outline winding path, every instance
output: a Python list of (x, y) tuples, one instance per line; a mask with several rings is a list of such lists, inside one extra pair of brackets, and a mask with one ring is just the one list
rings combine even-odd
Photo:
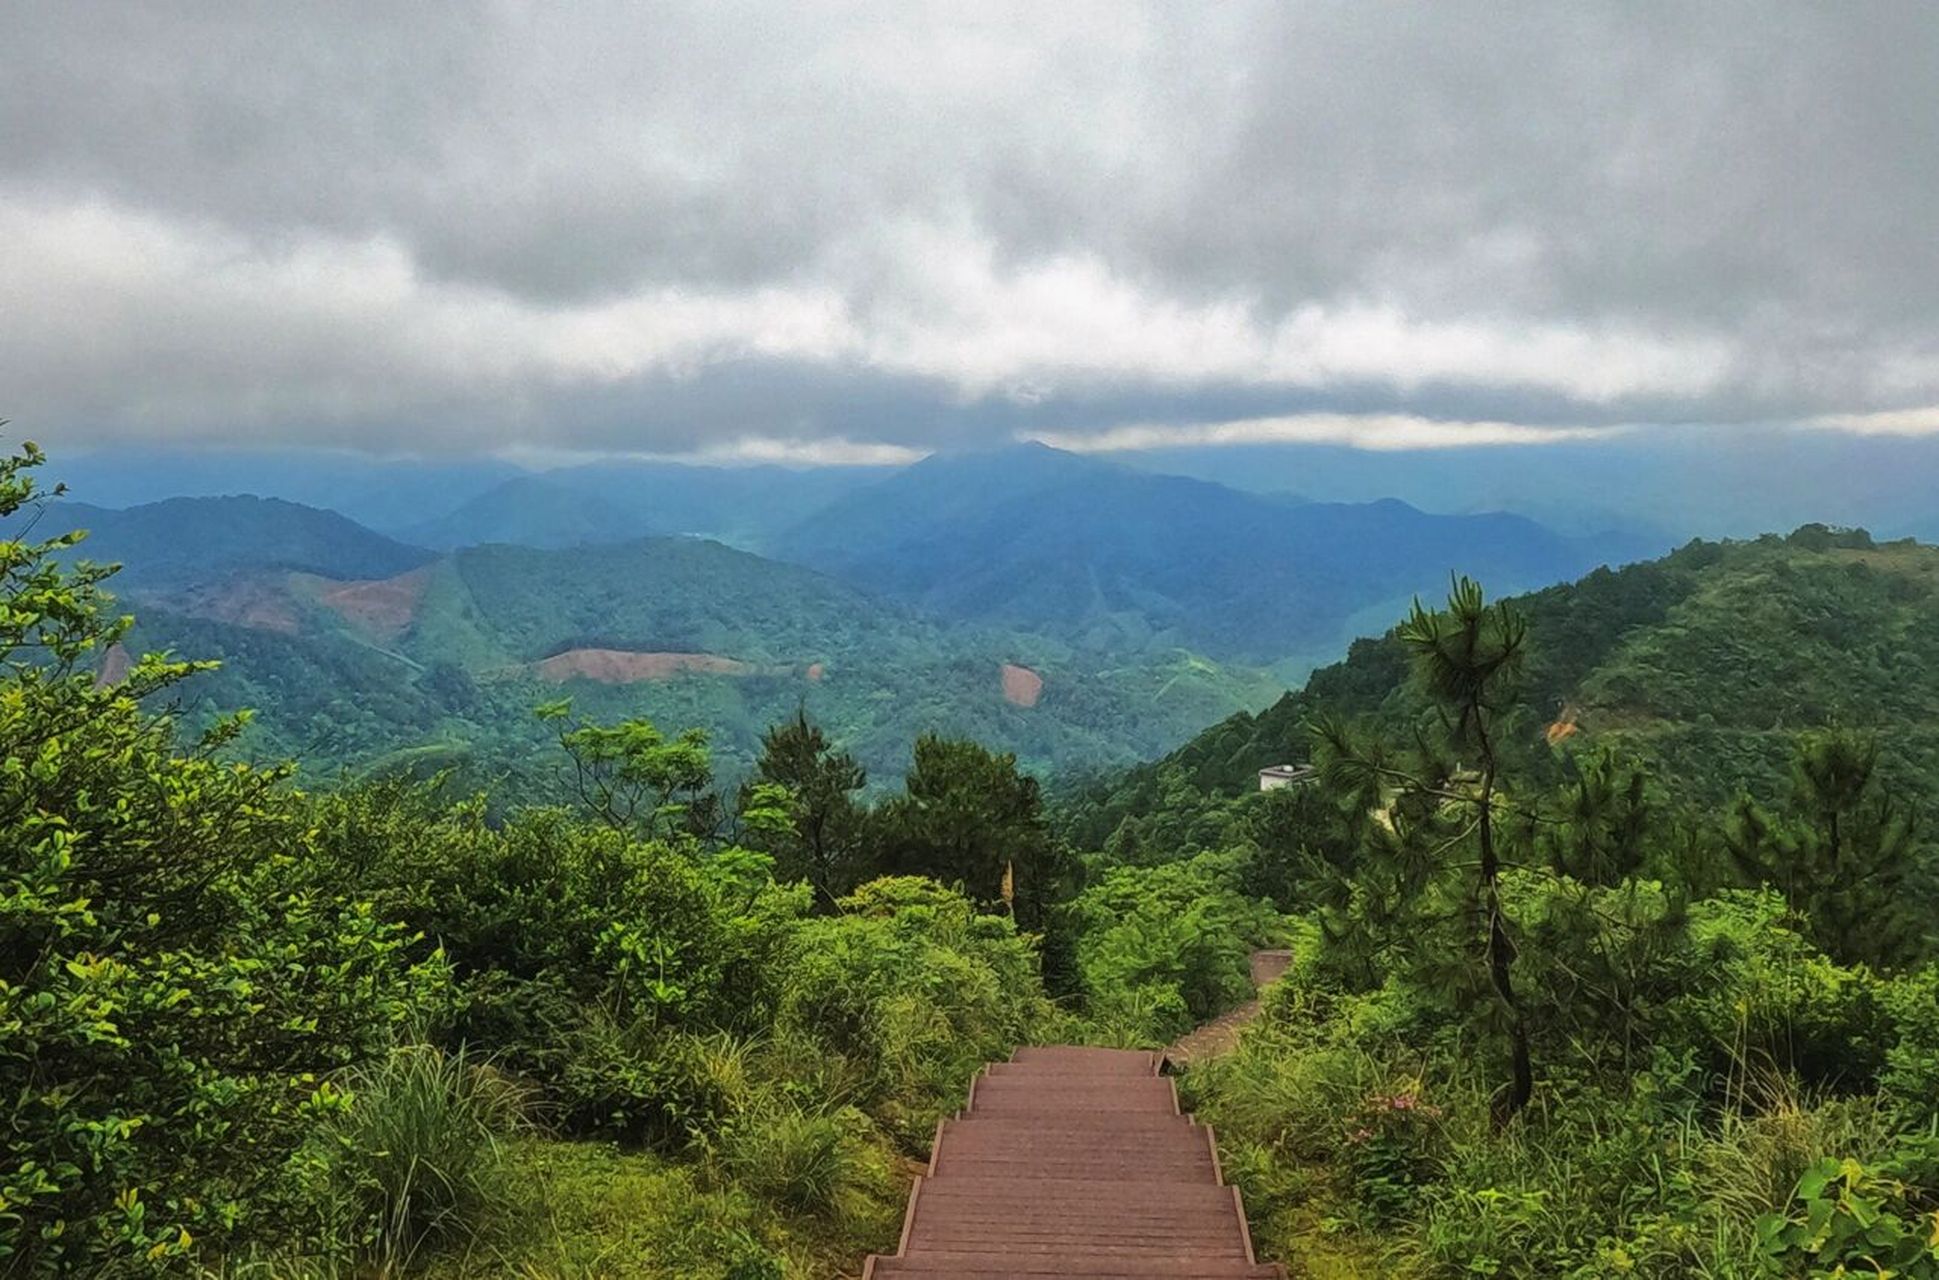
[[(1167, 1065), (1177, 1067), (1230, 1051), (1237, 1043), (1242, 1030), (1260, 1014), (1261, 1002), (1257, 997), (1188, 1033), (1165, 1051), (1164, 1060)], [(1255, 988), (1262, 988), (1284, 975), (1291, 963), (1292, 953), (1288, 950), (1260, 950), (1250, 956), (1251, 978)]]

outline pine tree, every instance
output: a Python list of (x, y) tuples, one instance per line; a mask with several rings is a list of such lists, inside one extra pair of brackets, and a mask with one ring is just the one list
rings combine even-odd
[(1496, 1117), (1505, 1124), (1526, 1106), (1534, 1090), (1529, 1026), (1515, 983), (1516, 950), (1500, 896), (1503, 805), (1499, 749), (1500, 722), (1511, 707), (1512, 680), (1525, 651), (1526, 627), (1520, 616), (1502, 604), (1489, 606), (1479, 585), (1464, 577), (1455, 580), (1445, 610), (1431, 611), (1418, 602), (1395, 634), (1412, 659), (1414, 674), (1439, 712), (1438, 732), (1419, 734), (1412, 760), (1402, 761), (1377, 745), (1362, 745), (1337, 721), (1316, 721), (1317, 756), (1327, 785), (1357, 796), (1377, 817), (1366, 828), (1361, 859), (1349, 890), (1351, 928), (1333, 927), (1337, 939), (1357, 933), (1363, 956), (1382, 951), (1407, 956), (1416, 978), (1478, 1006), (1507, 1040), (1508, 1080), (1497, 1099)]
[(777, 879), (804, 880), (814, 889), (818, 905), (829, 906), (868, 875), (866, 809), (856, 798), (867, 782), (866, 772), (848, 753), (832, 748), (823, 730), (809, 719), (803, 706), (792, 719), (770, 728), (764, 736), (754, 779), (742, 792), (741, 812), (747, 812), (761, 783), (784, 790), (787, 821), (776, 835), (758, 842), (775, 858)]
[(1774, 886), (1806, 923), (1817, 944), (1839, 960), (1892, 968), (1916, 962), (1919, 955), (1906, 893), (1908, 877), (1920, 852), (1916, 815), (1889, 790), (1878, 770), (1878, 742), (1845, 729), (1801, 735), (1793, 757), (1791, 790), (1786, 810), (1773, 815), (1746, 796), (1739, 799), (1724, 831), (1724, 848), (1746, 881)]
[(975, 743), (926, 734), (917, 740), (904, 792), (886, 805), (882, 817), (885, 854), (893, 870), (958, 883), (976, 900), (993, 904), (1000, 900), (1006, 871), (1014, 881), (1014, 915), (1023, 927), (1037, 931), (1045, 927), (1051, 906), (1069, 895), (1072, 870), (1069, 854), (1050, 831), (1037, 781), (1017, 770), (1014, 754), (992, 752)]

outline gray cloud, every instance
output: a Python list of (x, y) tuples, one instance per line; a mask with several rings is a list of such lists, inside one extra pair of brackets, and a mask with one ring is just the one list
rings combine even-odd
[(1356, 412), (1561, 427), (1634, 421), (1849, 420), (1939, 405), (1939, 79), (1939, 27), (1923, 4), (1074, 4), (531, 5), (19, 5), (0, 63), (0, 409), (52, 442), (297, 439), (368, 447), (720, 449), (743, 437), (928, 445), (1008, 434)]

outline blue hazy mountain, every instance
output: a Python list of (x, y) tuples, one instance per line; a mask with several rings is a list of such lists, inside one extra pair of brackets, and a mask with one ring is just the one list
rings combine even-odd
[(1880, 536), (1933, 536), (1939, 525), (1939, 436), (1867, 435), (1787, 426), (1716, 424), (1685, 427), (1639, 427), (1605, 437), (1525, 446), (1375, 451), (1320, 445), (1286, 444), (1157, 450), (1124, 457), (1151, 471), (1191, 475), (1258, 492), (1291, 489), (1348, 501), (1394, 496), (1433, 511), (1513, 510), (1563, 532), (1583, 534), (1619, 527), (1652, 537), (1652, 556), (1695, 537), (1749, 537), (1814, 522), (1865, 527)]
[(410, 542), (442, 549), (496, 542), (550, 548), (620, 542), (653, 535), (680, 534), (708, 536), (733, 545), (755, 545), (824, 506), (882, 478), (880, 469), (852, 467), (795, 469), (772, 466), (722, 467), (650, 462), (615, 462), (566, 468), (510, 478), (434, 519), (391, 528)]
[(51, 455), (44, 481), (66, 483), (74, 499), (102, 507), (125, 508), (172, 498), (247, 495), (276, 498), (336, 511), (372, 528), (390, 531), (450, 510), (498, 484), (525, 472), (514, 464), (487, 458), (418, 459), (377, 457), (354, 451), (315, 449), (196, 450), (138, 449)]
[(1287, 495), (1248, 493), (1210, 481), (1144, 471), (1031, 444), (993, 452), (935, 456), (829, 506), (774, 541), (770, 550), (946, 617), (1031, 629), (1102, 648), (1182, 647), (1223, 658), (1270, 662), (1340, 646), (1373, 610), (1383, 627), (1406, 596), (1442, 590), (1451, 571), (1480, 577), (1497, 590), (1521, 590), (1570, 579), (1602, 564), (1627, 562), (1649, 548), (1624, 536), (1568, 537), (1512, 514), (1435, 515), (1393, 499), (1362, 503), (1309, 502)]
[(433, 559), (432, 552), (393, 540), (360, 525), (340, 513), (274, 498), (232, 497), (179, 497), (122, 509), (110, 509), (79, 502), (55, 501), (33, 514), (23, 513), (8, 524), (9, 536), (50, 537), (81, 528), (89, 533), (73, 555), (98, 563), (123, 564), (116, 588), (212, 583), (241, 571), (276, 570), (307, 573), (335, 579), (383, 579), (404, 573)]

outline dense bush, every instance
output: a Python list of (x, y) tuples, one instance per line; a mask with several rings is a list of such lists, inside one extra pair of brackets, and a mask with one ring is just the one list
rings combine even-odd
[[(1796, 784), (1788, 811), (1684, 809), (1669, 821), (1652, 786), (1609, 756), (1551, 788), (1519, 775), (1484, 745), (1515, 722), (1516, 707), (1498, 685), (1511, 644), (1487, 642), (1478, 600), (1459, 588), (1446, 617), (1416, 615), (1400, 636), (1418, 649), (1468, 628), (1469, 638), (1421, 656), (1421, 681), (1444, 696), (1450, 735), (1419, 731), (1405, 748), (1331, 721), (1314, 730), (1335, 807), (1302, 803), (1298, 830), (1252, 824), (1312, 894), (1315, 932), (1236, 1054), (1188, 1073), (1185, 1090), (1220, 1131), (1261, 1230), (1281, 1256), (1308, 1257), (1322, 1221), (1355, 1240), (1366, 1269), (1441, 1275), (1606, 1276), (1929, 1274), (1939, 1265), (1939, 1163), (1930, 1158), (1939, 1059), (1930, 916), (1892, 890), (1902, 869), (1928, 856), (1909, 817), (1876, 789), (1875, 752), (1844, 734), (1808, 734), (1794, 745)], [(1515, 621), (1501, 617), (1493, 635), (1514, 638)]]
[(958, 1105), (967, 1080), (983, 1062), (1006, 1057), (1014, 1046), (1044, 1036), (1056, 1016), (1043, 992), (1035, 947), (1006, 917), (979, 914), (963, 895), (923, 878), (899, 877), (870, 882), (842, 901), (842, 914), (808, 921), (799, 929), (777, 1024), (777, 1033), (818, 1043), (854, 1068), (856, 1099), (911, 1144), (926, 1141), (939, 1114)]
[(1272, 940), (1280, 919), (1271, 906), (1241, 894), (1241, 860), (1234, 855), (1204, 854), (1196, 858), (1157, 866), (1112, 868), (1076, 898), (1070, 913), (1078, 933), (1077, 962), (1092, 1017), (1115, 1041), (1161, 1045), (1251, 995), (1250, 951)]
[[(397, 1030), (441, 1017), (448, 979), (443, 959), (361, 902), (292, 873), (313, 855), (309, 834), (279, 772), (218, 763), (219, 733), (182, 755), (169, 719), (145, 711), (141, 701), (191, 673), (192, 667), (144, 657), (111, 684), (93, 668), (126, 628), (103, 614), (98, 569), (59, 567), (56, 545), (0, 542), (0, 1044), (0, 1094), (9, 1110), (0, 1142), (0, 1256), (10, 1271), (107, 1274), (181, 1263), (198, 1254), (279, 1232), (284, 1214), (305, 1212), (285, 1165), (335, 1103), (331, 1075), (385, 1055)], [(0, 517), (32, 501), (31, 451), (0, 464)]]

